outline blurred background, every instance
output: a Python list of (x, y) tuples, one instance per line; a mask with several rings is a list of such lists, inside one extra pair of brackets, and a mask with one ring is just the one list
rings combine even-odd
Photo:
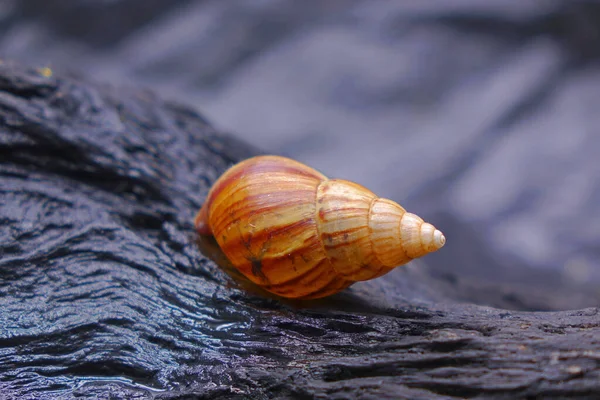
[(424, 259), (420, 267), (438, 280), (441, 288), (459, 300), (526, 310), (551, 310), (600, 305), (600, 3), (589, 1), (565, 0), (195, 0), (1, 0), (0, 5), (0, 59), (12, 59), (36, 67), (49, 67), (57, 74), (72, 74), (101, 82), (149, 89), (168, 99), (194, 106), (217, 128), (235, 135), (265, 152), (290, 156), (314, 166), (329, 176), (353, 180), (419, 214), (445, 232), (449, 244), (443, 250)]

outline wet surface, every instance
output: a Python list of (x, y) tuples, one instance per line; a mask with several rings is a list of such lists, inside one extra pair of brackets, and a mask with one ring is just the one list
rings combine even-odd
[[(504, 307), (538, 309), (565, 309), (599, 305), (600, 201), (597, 122), (600, 7), (592, 1), (456, 1), (425, 3), (420, 1), (386, 2), (360, 1), (146, 1), (141, 8), (137, 0), (110, 2), (67, 1), (55, 6), (43, 1), (10, 1), (0, 4), (0, 56), (121, 85), (149, 87), (164, 98), (184, 100), (201, 110), (219, 129), (229, 131), (266, 152), (292, 156), (332, 176), (356, 181), (451, 233), (445, 252), (425, 261), (432, 275), (449, 278), (469, 286), (472, 273), (497, 296), (472, 296), (464, 300)], [(563, 286), (572, 288), (564, 298), (529, 302), (529, 288), (520, 288), (519, 283), (534, 281), (542, 294)], [(450, 253), (456, 265), (450, 270), (443, 261)], [(502, 300), (505, 294), (517, 302)], [(459, 239), (474, 236), (475, 242)]]
[[(590, 2), (460, 2), (432, 7), (409, 1), (400, 6), (360, 2), (231, 2), (150, 2), (134, 21), (124, 16), (138, 12), (134, 0), (109, 3), (78, 2), (75, 8), (38, 1), (0, 3), (0, 289), (0, 390), (14, 398), (150, 398), (264, 398), (277, 397), (380, 398), (386, 395), (432, 398), (488, 396), (591, 397), (598, 393), (599, 320), (597, 306), (597, 211), (596, 74), (597, 6)], [(333, 298), (308, 302), (281, 301), (229, 276), (226, 262), (214, 246), (199, 246), (192, 222), (213, 181), (230, 165), (259, 151), (218, 132), (190, 107), (162, 99), (171, 97), (198, 105), (211, 120), (264, 150), (292, 155), (333, 176), (352, 179), (405, 205), (442, 229), (449, 241), (444, 249), (374, 281), (358, 284)], [(8, 62), (9, 56), (40, 68), (50, 66), (53, 73)], [(532, 313), (522, 311), (559, 309), (576, 311)], [(160, 94), (129, 87), (146, 84)], [(112, 86), (89, 81), (112, 81)]]
[[(0, 388), (12, 398), (124, 398), (228, 398), (315, 397), (346, 398), (348, 390), (365, 398), (379, 398), (382, 394), (468, 397), (476, 393), (518, 396), (530, 393), (563, 396), (575, 393), (586, 395), (600, 390), (595, 354), (600, 325), (596, 309), (557, 313), (523, 313), (458, 304), (461, 285), (450, 279), (441, 285), (416, 261), (382, 278), (359, 284), (331, 298), (307, 302), (286, 301), (269, 296), (247, 282), (236, 281), (227, 274), (228, 264), (213, 241), (202, 245), (193, 231), (193, 218), (212, 181), (231, 163), (254, 152), (233, 138), (216, 134), (195, 112), (145, 93), (94, 85), (76, 80), (40, 75), (40, 71), (6, 63), (0, 66), (1, 176), (0, 231)], [(532, 382), (547, 380), (549, 386), (533, 386), (507, 378), (515, 370)], [(475, 285), (483, 299), (486, 288)], [(500, 376), (486, 373), (492, 366)], [(449, 286), (458, 294), (449, 298)]]

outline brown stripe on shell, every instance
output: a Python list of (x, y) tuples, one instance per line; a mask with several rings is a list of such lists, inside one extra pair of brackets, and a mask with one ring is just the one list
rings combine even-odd
[(263, 193), (253, 195), (249, 195), (242, 199), (233, 203), (227, 204), (225, 198), (222, 204), (215, 204), (211, 213), (210, 223), (214, 231), (220, 230), (219, 228), (223, 229), (222, 225), (227, 223), (228, 220), (235, 219), (243, 220), (254, 214), (274, 212), (283, 213), (289, 208), (294, 208), (299, 206), (302, 199), (308, 200), (313, 197), (311, 191), (305, 190), (297, 190), (295, 191), (275, 192), (271, 194)]
[(313, 271), (317, 272), (312, 276), (310, 281), (304, 282), (300, 285), (296, 283), (295, 285), (290, 284), (269, 286), (267, 289), (275, 293), (286, 297), (305, 298), (313, 293), (321, 291), (324, 288), (330, 285), (335, 279), (339, 279), (327, 260), (322, 260)]
[[(276, 283), (272, 283), (269, 287), (273, 289), (278, 288), (293, 287), (297, 286), (296, 284), (300, 281), (305, 281), (302, 283), (311, 283), (318, 279), (322, 275), (327, 271), (323, 266), (324, 262), (328, 266), (329, 262), (324, 258), (317, 263), (298, 274), (289, 278), (289, 279)], [(305, 280), (309, 276), (313, 277), (309, 280)]]
[(343, 237), (344, 235), (349, 236), (352, 234), (359, 232), (359, 231), (367, 229), (365, 226), (358, 226), (340, 231), (336, 231), (329, 233), (327, 233), (327, 235), (337, 239), (341, 236)]
[(269, 229), (264, 229), (254, 233), (251, 238), (251, 240), (260, 242), (268, 240), (275, 237), (280, 237), (287, 234), (287, 239), (293, 239), (293, 235), (289, 234), (296, 230), (301, 231), (308, 229), (314, 229), (316, 233), (316, 229), (314, 221), (308, 218), (306, 218), (301, 220), (295, 221), (291, 223), (283, 225), (274, 225), (268, 228)]
[(334, 273), (329, 281), (325, 284), (315, 290), (303, 295), (303, 296), (299, 298), (306, 299), (313, 299), (325, 297), (332, 294), (336, 293), (348, 287), (354, 283), (343, 278), (338, 276)]
[(362, 241), (369, 241), (362, 237), (358, 237), (351, 239), (349, 238), (342, 241), (338, 241), (337, 243), (333, 243), (331, 244), (325, 243), (324, 246), (328, 249), (335, 249), (339, 248), (343, 246), (350, 246), (350, 245), (358, 243)]
[[(267, 174), (272, 173), (295, 174), (320, 181), (327, 179), (323, 174), (303, 164), (288, 158), (277, 156), (258, 156), (243, 161), (233, 166), (223, 173), (210, 190), (206, 199), (200, 211), (195, 218), (195, 225), (210, 224), (209, 220), (214, 199), (224, 190), (229, 188), (243, 176), (252, 176), (253, 173)], [(210, 229), (204, 228), (204, 233), (209, 233)]]
[(317, 238), (315, 222), (311, 219), (298, 220), (278, 227), (274, 225), (279, 232), (271, 237), (269, 229), (260, 229), (255, 235), (246, 235), (241, 239), (242, 232), (247, 232), (247, 226), (235, 231), (231, 238), (225, 243), (220, 243), (221, 248), (228, 258), (237, 260), (238, 269), (250, 279), (256, 282), (257, 280), (252, 273), (252, 260), (261, 260), (261, 272), (265, 278), (265, 284), (277, 284), (296, 274), (302, 274), (326, 257)]
[(250, 176), (254, 173), (268, 174), (274, 172), (292, 174), (297, 174), (302, 176), (314, 178), (319, 180), (326, 179), (324, 175), (315, 170), (296, 161), (287, 158), (276, 156), (260, 156), (248, 159), (240, 163), (235, 165), (226, 171), (217, 181), (210, 192), (207, 200), (209, 203), (224, 189), (244, 175)]
[[(243, 218), (249, 215), (274, 211), (280, 208), (282, 212), (289, 208), (299, 207), (305, 205), (313, 205), (314, 192), (317, 186), (316, 182), (304, 181), (297, 185), (281, 182), (278, 184), (269, 185), (259, 184), (256, 180), (245, 179), (242, 185), (246, 193), (238, 196), (221, 196), (216, 199), (211, 210), (211, 226), (214, 228), (221, 225), (225, 220), (237, 218)], [(307, 211), (307, 215), (311, 213), (311, 211)]]
[[(282, 238), (281, 243), (274, 244), (274, 246), (280, 245), (278, 253), (273, 249), (263, 255), (262, 259), (267, 265), (269, 269), (277, 270), (277, 265), (288, 261), (294, 265), (296, 265), (296, 260), (298, 260), (297, 265), (306, 268), (313, 265), (321, 260), (326, 259), (326, 254), (321, 251), (320, 245), (313, 235), (304, 235), (306, 236), (302, 242), (298, 241), (291, 242)], [(293, 243), (293, 247), (284, 246), (289, 243)]]
[(224, 219), (239, 209), (251, 209), (255, 208), (260, 211), (260, 207), (268, 203), (277, 203), (277, 206), (286, 205), (301, 205), (301, 202), (314, 203), (314, 193), (319, 182), (314, 177), (297, 179), (290, 181), (289, 177), (284, 174), (278, 173), (272, 176), (266, 177), (258, 175), (249, 175), (242, 177), (222, 196), (215, 196), (210, 210), (211, 218), (211, 224), (219, 224), (219, 221), (214, 221), (216, 213)]

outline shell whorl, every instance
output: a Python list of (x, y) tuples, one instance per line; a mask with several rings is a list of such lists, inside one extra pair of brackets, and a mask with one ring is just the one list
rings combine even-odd
[(352, 281), (360, 281), (372, 279), (388, 272), (392, 269), (440, 248), (445, 244), (445, 238), (439, 230), (416, 215), (408, 212), (398, 204), (390, 200), (378, 197), (366, 188), (352, 182), (341, 180), (323, 180), (317, 191), (317, 215), (319, 231), (324, 248), (331, 263), (339, 274)]
[(370, 225), (372, 234), (371, 238), (374, 250), (378, 257), (386, 267), (391, 268), (405, 264), (411, 260), (437, 250), (445, 245), (445, 236), (432, 225), (423, 221), (420, 217), (407, 211), (398, 204), (388, 199), (380, 198), (374, 204), (371, 212)]

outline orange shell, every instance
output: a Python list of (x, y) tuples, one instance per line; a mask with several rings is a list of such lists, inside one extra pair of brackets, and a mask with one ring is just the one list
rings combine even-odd
[(213, 234), (223, 252), (235, 267), (250, 280), (267, 290), (280, 296), (291, 298), (320, 298), (339, 292), (357, 281), (369, 280), (385, 274), (394, 268), (442, 247), (446, 241), (443, 234), (417, 216), (407, 212), (395, 202), (380, 198), (363, 186), (344, 180), (329, 179), (317, 171), (294, 160), (277, 156), (258, 156), (234, 165), (219, 178), (210, 191), (207, 200), (196, 217), (195, 226), (200, 234)]

